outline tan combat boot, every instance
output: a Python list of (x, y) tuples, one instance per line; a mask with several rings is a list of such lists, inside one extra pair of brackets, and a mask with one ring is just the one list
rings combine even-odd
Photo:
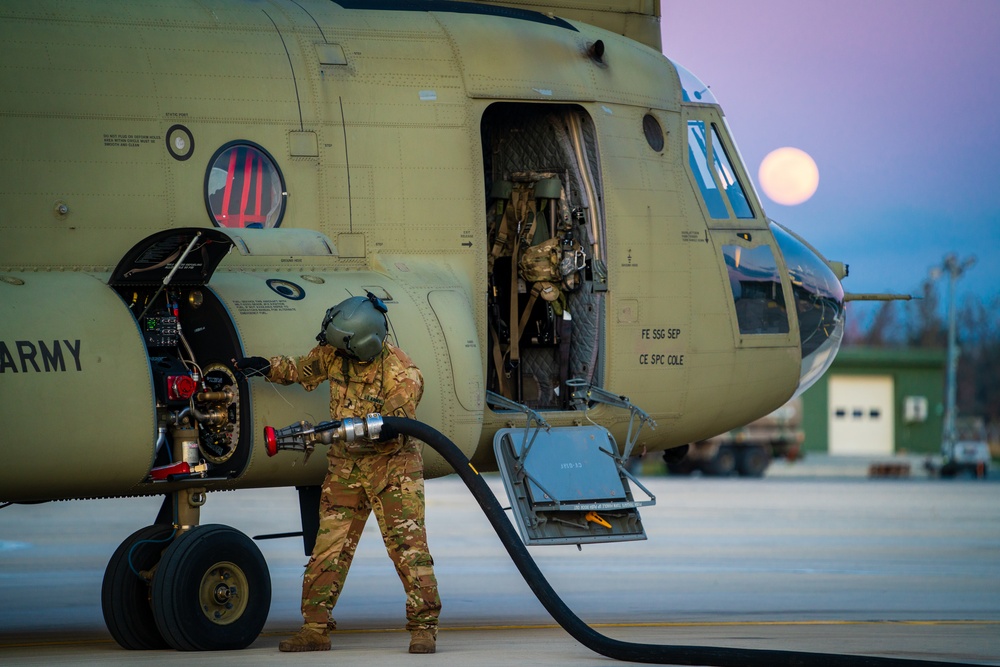
[(409, 653), (416, 654), (426, 654), (435, 653), (436, 647), (436, 631), (429, 629), (419, 629), (411, 632), (411, 639), (409, 647)]
[(282, 640), (279, 644), (279, 650), (283, 652), (292, 652), (321, 651), (330, 650), (331, 646), (330, 640), (327, 634), (325, 625), (321, 627), (314, 627), (310, 624), (306, 624), (301, 628), (297, 634), (288, 639)]

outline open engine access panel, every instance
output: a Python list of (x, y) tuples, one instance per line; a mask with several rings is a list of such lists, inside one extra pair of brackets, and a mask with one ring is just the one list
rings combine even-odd
[(223, 304), (205, 285), (234, 243), (225, 232), (209, 228), (184, 228), (161, 231), (136, 244), (120, 261), (109, 281), (134, 316), (147, 349), (156, 405), (158, 432), (152, 469), (146, 481), (152, 484), (189, 480), (224, 479), (238, 476), (248, 462), (249, 446), (245, 443), (249, 416), (241, 407), (240, 397), (246, 394), (246, 380), (232, 370), (230, 360), (241, 355), (238, 334)]

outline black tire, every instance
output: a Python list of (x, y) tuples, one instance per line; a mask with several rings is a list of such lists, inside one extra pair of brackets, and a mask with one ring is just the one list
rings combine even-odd
[(101, 598), (102, 609), (107, 628), (115, 641), (123, 648), (131, 650), (153, 650), (170, 648), (166, 641), (158, 630), (150, 601), (150, 584), (136, 573), (151, 570), (156, 564), (167, 547), (174, 530), (171, 525), (159, 524), (145, 527), (133, 533), (121, 543), (110, 559), (103, 578)]
[(710, 476), (729, 476), (733, 475), (736, 469), (736, 454), (731, 446), (721, 445), (718, 450), (715, 457), (702, 463), (701, 468), (704, 474)]
[(169, 645), (178, 650), (233, 650), (246, 648), (258, 637), (267, 619), (271, 598), (271, 582), (265, 559), (251, 538), (226, 525), (205, 525), (194, 528), (175, 539), (163, 556), (152, 585), (152, 606), (157, 626)]
[(738, 449), (736, 457), (736, 468), (739, 475), (745, 477), (759, 478), (763, 476), (771, 461), (771, 454), (767, 447), (760, 445), (748, 445)]

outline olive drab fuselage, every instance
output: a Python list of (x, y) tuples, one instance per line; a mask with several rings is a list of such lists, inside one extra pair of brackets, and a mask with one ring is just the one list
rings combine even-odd
[[(5, 2), (0, 9), (0, 71), (3, 77), (0, 170), (0, 413), (7, 466), (0, 470), (0, 502), (151, 494), (178, 489), (176, 478), (154, 479), (152, 472), (189, 454), (208, 467), (209, 489), (318, 484), (325, 471), (323, 456), (296, 467), (264, 453), (261, 429), (328, 412), (324, 393), (243, 380), (229, 361), (250, 353), (296, 355), (311, 347), (324, 312), (334, 303), (371, 292), (389, 307), (389, 335), (424, 372), (425, 390), (417, 416), (459, 444), (481, 470), (494, 469), (493, 434), (519, 416), (487, 403), (488, 391), (539, 409), (553, 427), (595, 420), (624, 442), (629, 413), (572, 399), (567, 381), (577, 378), (629, 399), (657, 421), (643, 432), (637, 447), (652, 452), (712, 436), (771, 412), (795, 392), (805, 371), (820, 371), (836, 351), (838, 283), (813, 250), (768, 221), (714, 97), (692, 93), (697, 80), (647, 44), (585, 23), (521, 10), (487, 11), (478, 5), (371, 7), (352, 2), (191, 2), (164, 4), (105, 2), (60, 5), (56, 14), (33, 2)], [(428, 478), (450, 472), (432, 453), (424, 458)], [(192, 433), (177, 434), (176, 421), (190, 420)]]

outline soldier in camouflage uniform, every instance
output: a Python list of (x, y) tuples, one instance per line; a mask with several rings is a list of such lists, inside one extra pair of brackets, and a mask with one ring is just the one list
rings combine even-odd
[[(389, 555), (406, 591), (407, 630), (411, 633), (410, 653), (434, 653), (441, 605), (425, 532), (422, 442), (402, 436), (387, 441), (346, 443), (335, 440), (328, 453), (328, 471), (322, 486), (318, 537), (303, 577), (302, 613), (305, 622), (298, 634), (280, 643), (281, 651), (329, 650), (328, 629), (336, 627), (331, 613), (341, 592), (365, 523), (373, 508)], [(302, 357), (248, 357), (235, 362), (244, 373), (265, 375), (269, 381), (282, 384), (299, 383), (309, 392), (328, 380), (331, 392), (330, 409), (333, 419), (364, 417), (370, 413), (413, 418), (424, 387), (421, 373), (405, 352), (385, 341), (385, 305), (373, 296), (351, 298), (328, 310), (318, 346)]]

